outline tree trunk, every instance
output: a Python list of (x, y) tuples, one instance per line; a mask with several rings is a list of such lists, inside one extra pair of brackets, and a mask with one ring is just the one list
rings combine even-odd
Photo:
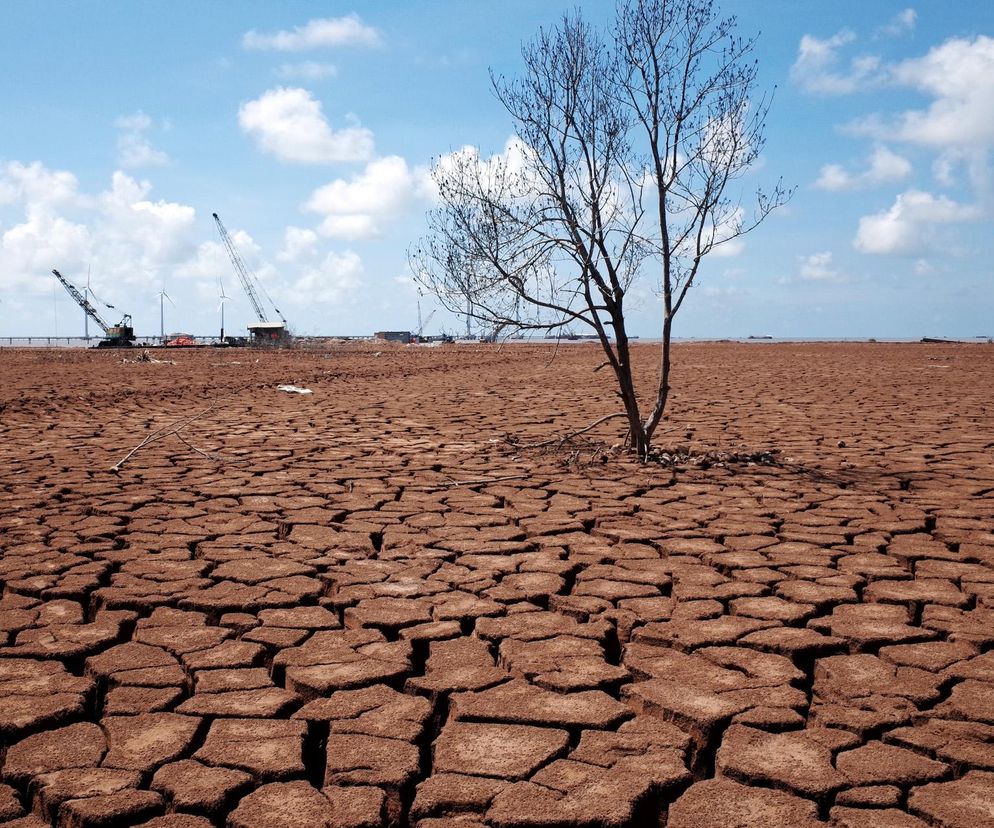
[(646, 440), (650, 442), (665, 412), (670, 387), (671, 349), (672, 317), (668, 312), (664, 317), (662, 346), (661, 351), (660, 379), (657, 391), (657, 398), (652, 412), (645, 425)]
[(629, 446), (635, 450), (640, 459), (646, 459), (649, 447), (649, 440), (641, 416), (632, 371), (630, 348), (623, 317), (620, 313), (611, 321), (615, 332), (617, 359), (616, 375), (619, 386), (619, 391), (629, 422)]

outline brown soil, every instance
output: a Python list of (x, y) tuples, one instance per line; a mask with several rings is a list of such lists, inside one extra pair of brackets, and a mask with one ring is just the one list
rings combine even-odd
[[(671, 413), (658, 440), (665, 463), (641, 466), (619, 452), (621, 420), (610, 420), (578, 440), (533, 447), (617, 410), (595, 345), (540, 346), (408, 348), (339, 345), (309, 352), (177, 351), (174, 364), (126, 363), (114, 352), (0, 350), (0, 825), (77, 825), (494, 828), (557, 826), (993, 826), (994, 809), (994, 352), (985, 345), (685, 345), (678, 346)], [(203, 412), (208, 413), (143, 447), (115, 473), (109, 469), (152, 432)], [(636, 348), (638, 373), (649, 388), (658, 353), (647, 344)], [(281, 393), (279, 383), (310, 387), (312, 395)]]

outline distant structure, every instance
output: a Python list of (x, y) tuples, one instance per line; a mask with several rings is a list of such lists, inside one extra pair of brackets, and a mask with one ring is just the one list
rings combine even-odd
[(251, 339), (254, 344), (276, 344), (282, 342), (286, 337), (286, 330), (285, 325), (281, 322), (271, 322), (267, 321), (254, 323), (247, 326)]
[(411, 331), (381, 331), (374, 333), (374, 338), (378, 340), (390, 342), (397, 342), (406, 344), (411, 342), (412, 336)]
[[(247, 326), (253, 342), (272, 344), (287, 339), (287, 321), (257, 278), (247, 267), (236, 249), (232, 240), (218, 214), (213, 212), (213, 217), (236, 274), (254, 309), (258, 322), (252, 325)], [(262, 303), (257, 288), (261, 290), (276, 313), (280, 318), (280, 322), (270, 322)], [(221, 301), (223, 309), (224, 297)]]

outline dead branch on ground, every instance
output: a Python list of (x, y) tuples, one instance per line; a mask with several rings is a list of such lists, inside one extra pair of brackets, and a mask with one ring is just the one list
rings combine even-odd
[(178, 435), (181, 430), (191, 423), (203, 417), (216, 407), (217, 402), (215, 401), (202, 411), (194, 415), (182, 419), (158, 429), (145, 437), (140, 443), (133, 448), (120, 460), (108, 470), (117, 473), (129, 459), (149, 444), (163, 437), (174, 435)]

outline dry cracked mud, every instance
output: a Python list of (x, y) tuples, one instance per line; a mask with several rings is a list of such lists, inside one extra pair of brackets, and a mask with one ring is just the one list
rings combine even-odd
[[(715, 343), (678, 345), (672, 409), (659, 445), (713, 453), (709, 463), (671, 468), (593, 453), (520, 448), (583, 426), (615, 409), (594, 345), (540, 346), (405, 348), (337, 344), (309, 351), (202, 350), (175, 352), (175, 364), (126, 364), (116, 352), (0, 350), (0, 826), (443, 828), (849, 826), (976, 828), (994, 825), (994, 354), (986, 345), (752, 345)], [(115, 474), (109, 468), (151, 433), (213, 404), (208, 414), (144, 447)], [(637, 346), (638, 375), (651, 384), (656, 351)], [(771, 451), (777, 463), (720, 462)], [(280, 382), (310, 387), (309, 396), (279, 392)], [(617, 442), (617, 420), (595, 433)]]

